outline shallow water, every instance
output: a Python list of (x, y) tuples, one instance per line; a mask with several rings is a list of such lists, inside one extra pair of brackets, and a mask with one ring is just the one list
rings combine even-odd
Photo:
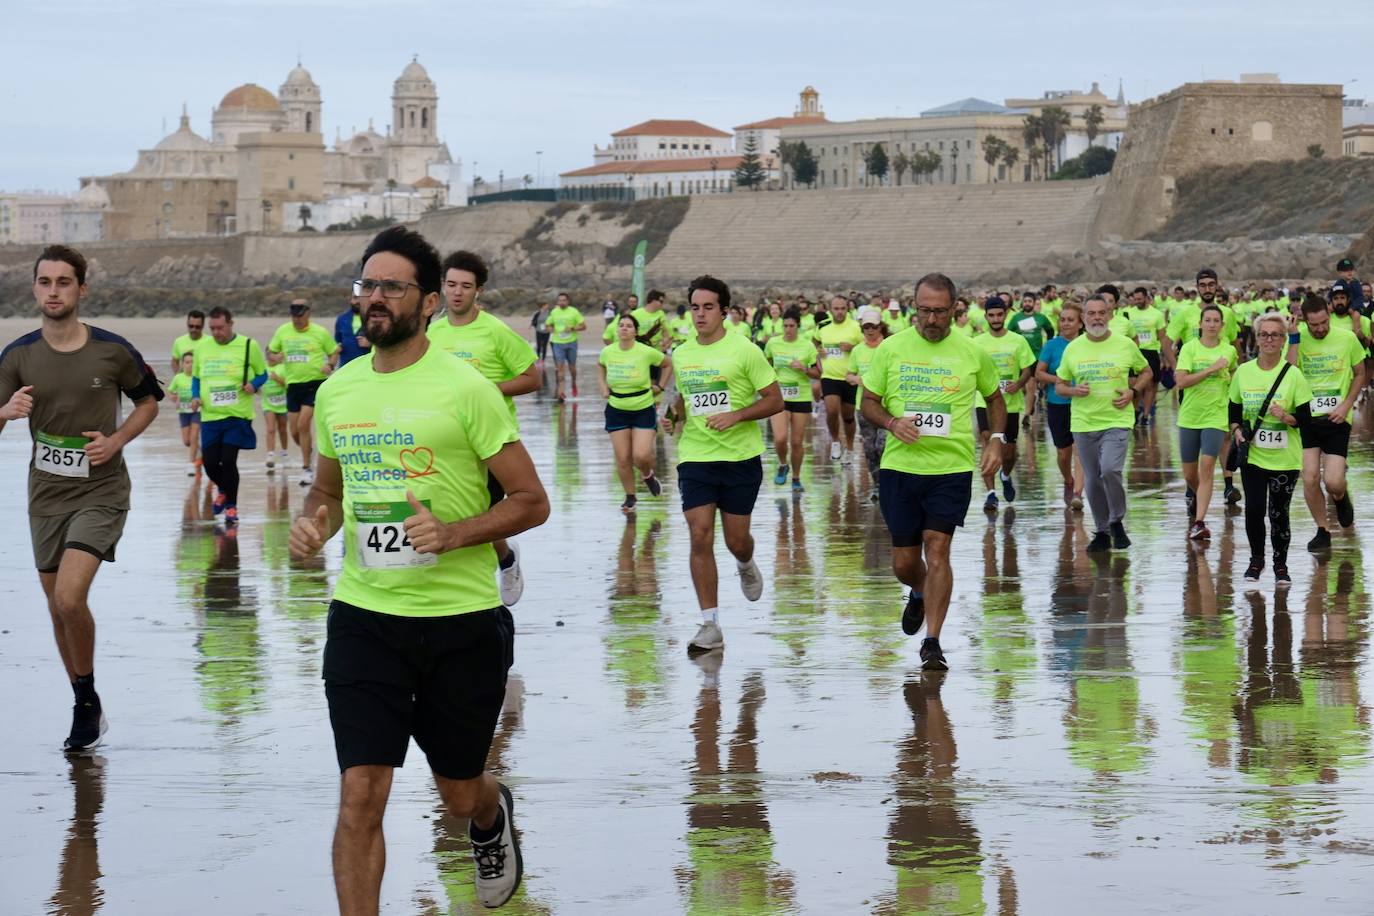
[[(1246, 592), (1240, 575), (1247, 557), (1241, 516), (1215, 512), (1211, 547), (1188, 545), (1170, 412), (1157, 430), (1137, 435), (1129, 458), (1131, 550), (1089, 560), (1081, 518), (1063, 513), (1047, 435), (1023, 436), (1016, 507), (990, 521), (975, 507), (954, 542), (955, 593), (943, 640), (953, 670), (925, 676), (898, 625), (901, 599), (866, 470), (831, 465), (819, 417), (799, 501), (766, 480), (752, 524), (767, 587), (759, 604), (745, 603), (721, 545), (723, 655), (691, 662), (684, 651), (699, 619), (687, 572), (687, 534), (675, 504), (670, 444), (659, 451), (666, 493), (625, 522), (593, 384), (593, 352), (584, 352), (582, 398), (559, 408), (546, 393), (519, 400), (523, 435), (552, 497), (550, 522), (521, 538), (527, 586), (517, 617), (516, 665), (490, 764), (514, 789), (527, 873), (512, 913), (825, 912), (933, 913), (1154, 912), (1368, 913), (1374, 896), (1374, 800), (1370, 738), (1369, 594), (1360, 526), (1319, 563), (1302, 549), (1313, 526), (1297, 496), (1291, 590)], [(21, 424), (0, 435), (0, 466), (10, 474), (0, 505), (12, 533), (0, 555), (0, 735), (0, 914), (323, 913), (334, 905), (328, 855), (338, 781), (319, 673), (326, 603), (340, 550), (304, 567), (286, 559), (286, 531), (303, 495), (292, 476), (267, 477), (259, 453), (247, 455), (238, 536), (217, 535), (185, 469), (171, 409), (129, 451), (135, 499), (118, 560), (97, 578), (98, 682), (112, 728), (97, 758), (68, 762), (59, 751), (70, 703), (31, 563), (22, 480), (28, 441)], [(416, 748), (388, 808), (387, 913), (477, 912), (464, 826), (445, 817)], [(159, 364), (178, 322), (107, 321)], [(1363, 514), (1371, 487), (1371, 411), (1359, 415), (1351, 489)], [(275, 322), (246, 320), (240, 329), (265, 336)], [(33, 324), (4, 321), (0, 335), (9, 340)]]

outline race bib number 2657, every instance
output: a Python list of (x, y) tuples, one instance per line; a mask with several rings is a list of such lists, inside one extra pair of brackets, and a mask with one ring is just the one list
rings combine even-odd
[(88, 457), (84, 449), (89, 441), (83, 437), (62, 437), (39, 431), (35, 436), (34, 465), (36, 469), (60, 476), (79, 478), (86, 478), (90, 477)]

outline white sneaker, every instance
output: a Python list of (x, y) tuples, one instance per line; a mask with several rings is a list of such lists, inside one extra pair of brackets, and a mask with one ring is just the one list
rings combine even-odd
[(739, 569), (739, 573), (742, 591), (747, 600), (753, 602), (759, 600), (762, 594), (764, 583), (763, 577), (755, 561), (751, 559), (747, 566)]
[(723, 648), (723, 634), (718, 624), (713, 622), (703, 622), (688, 646), (689, 655)]
[(837, 441), (831, 443), (830, 452), (830, 460), (837, 460), (841, 457), (842, 449), (842, 445)]
[(275, 462), (272, 451), (267, 451), (265, 466), (268, 471), (272, 471), (275, 467)]
[(523, 593), (523, 577), (520, 566), (519, 551), (517, 544), (512, 541), (507, 541), (514, 559), (510, 567), (503, 569), (498, 566), (498, 574), (502, 604), (508, 608), (514, 606), (520, 599)]
[(310, 487), (313, 483), (313, 471), (308, 468), (302, 469), (302, 472), (299, 481), (300, 486), (305, 487)]
[[(498, 803), (503, 819), (503, 826), (499, 837), (485, 844), (472, 843), (472, 852), (476, 866), (475, 883), (478, 900), (487, 908), (498, 908), (508, 902), (518, 888), (523, 874), (523, 863), (518, 838), (513, 827), (513, 801), (510, 791), (504, 784), (498, 783), (499, 798)], [(471, 823), (468, 831), (471, 839)]]
[(846, 448), (842, 450), (841, 461), (842, 466), (847, 467), (852, 466), (853, 460), (853, 453), (851, 449)]

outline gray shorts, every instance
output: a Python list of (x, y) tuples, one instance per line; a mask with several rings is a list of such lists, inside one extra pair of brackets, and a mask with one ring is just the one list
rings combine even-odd
[(1183, 463), (1196, 463), (1200, 453), (1213, 458), (1217, 458), (1227, 435), (1226, 431), (1212, 428), (1206, 429), (1198, 429), (1179, 427), (1180, 458)]
[(68, 549), (82, 550), (106, 562), (115, 561), (115, 548), (121, 537), (127, 515), (127, 510), (104, 507), (86, 507), (58, 516), (30, 516), (31, 537), (36, 568), (41, 573), (57, 572), (63, 553)]

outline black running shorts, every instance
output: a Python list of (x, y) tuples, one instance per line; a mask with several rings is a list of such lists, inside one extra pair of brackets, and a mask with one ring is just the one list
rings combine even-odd
[(684, 462), (678, 465), (678, 485), (684, 511), (700, 506), (714, 503), (721, 512), (746, 516), (751, 515), (762, 481), (762, 464), (759, 456), (743, 461)]
[(890, 469), (880, 469), (879, 474), (880, 508), (895, 548), (915, 547), (922, 543), (924, 530), (930, 530), (952, 535), (956, 528), (963, 525), (971, 498), (972, 472), (932, 475), (918, 475)]

